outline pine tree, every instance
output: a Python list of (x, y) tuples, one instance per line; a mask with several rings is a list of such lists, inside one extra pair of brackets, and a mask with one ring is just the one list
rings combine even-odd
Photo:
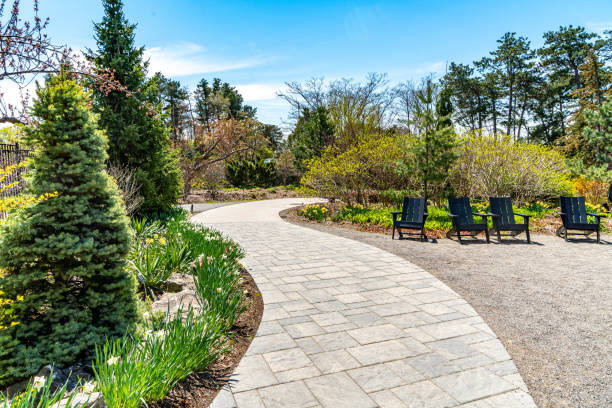
[(95, 116), (90, 109), (90, 96), (74, 81), (67, 78), (65, 73), (49, 78), (45, 88), (36, 90), (38, 98), (33, 104), (33, 116), (40, 121), (36, 126), (27, 129), (26, 139), (36, 150), (29, 167), (28, 193), (34, 196), (57, 193), (57, 195), (11, 215), (0, 230), (0, 269), (4, 275), (0, 280), (0, 294), (11, 303), (0, 302), (0, 315), (5, 317), (0, 326), (11, 326), (0, 332), (0, 385), (31, 375), (48, 363), (61, 367), (77, 362), (90, 363), (95, 345), (103, 343), (105, 338), (123, 335), (137, 319), (134, 281), (124, 269), (124, 261), (130, 245), (127, 216), (116, 185), (104, 170), (107, 140), (102, 131), (98, 130)]
[(436, 85), (432, 83), (431, 79), (428, 79), (417, 93), (417, 101), (415, 105), (413, 115), (414, 119), (413, 124), (416, 131), (414, 143), (409, 144), (406, 160), (399, 164), (399, 172), (417, 174), (423, 185), (423, 193), (425, 198), (439, 199), (441, 194), (447, 189), (446, 180), (448, 176), (450, 167), (457, 158), (455, 136), (450, 118), (452, 111), (452, 105), (443, 100), (449, 97), (440, 92), (436, 103)]
[(585, 113), (586, 126), (583, 131), (584, 138), (588, 141), (595, 153), (595, 166), (606, 166), (605, 170), (612, 170), (612, 100), (604, 102), (597, 110), (586, 110)]
[(572, 95), (577, 98), (578, 106), (572, 117), (572, 124), (568, 131), (563, 148), (565, 152), (568, 156), (580, 159), (586, 164), (591, 165), (596, 163), (596, 158), (597, 152), (585, 137), (584, 130), (587, 125), (586, 112), (591, 111), (597, 111), (603, 103), (606, 100), (612, 96), (612, 70), (606, 67), (599, 54), (601, 49), (597, 45), (590, 48), (587, 52), (584, 63), (579, 66), (583, 87), (572, 91)]
[(89, 50), (88, 55), (94, 62), (97, 67), (113, 71), (115, 77), (132, 95), (128, 97), (124, 91), (114, 91), (107, 93), (99, 91), (94, 94), (96, 111), (100, 113), (100, 127), (106, 130), (109, 140), (109, 156), (110, 162), (136, 169), (136, 179), (144, 200), (141, 212), (155, 212), (171, 206), (177, 201), (181, 190), (181, 178), (176, 159), (169, 150), (169, 130), (160, 117), (150, 114), (142, 105), (153, 104), (161, 111), (160, 98), (157, 80), (146, 81), (148, 65), (143, 59), (144, 48), (135, 46), (135, 25), (128, 22), (123, 12), (123, 2), (119, 0), (104, 0), (105, 15), (100, 23), (94, 25), (97, 52)]

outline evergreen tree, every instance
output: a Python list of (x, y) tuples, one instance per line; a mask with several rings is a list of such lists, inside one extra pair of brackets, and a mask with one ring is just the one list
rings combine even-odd
[(612, 100), (603, 103), (597, 111), (589, 110), (585, 111), (586, 126), (583, 132), (584, 138), (588, 141), (595, 153), (595, 166), (607, 166), (607, 170), (612, 170)]
[(93, 60), (97, 67), (113, 71), (116, 79), (132, 94), (128, 97), (124, 92), (114, 91), (107, 93), (99, 91), (95, 93), (95, 108), (100, 114), (100, 126), (106, 130), (109, 140), (109, 161), (136, 169), (135, 177), (144, 200), (141, 212), (155, 212), (171, 206), (177, 201), (181, 190), (181, 178), (176, 158), (170, 153), (168, 137), (169, 130), (160, 117), (151, 114), (143, 105), (152, 104), (161, 110), (159, 99), (160, 91), (156, 80), (146, 80), (148, 64), (143, 61), (143, 47), (137, 48), (134, 39), (136, 26), (128, 22), (123, 12), (123, 2), (119, 0), (104, 0), (105, 15), (100, 23), (94, 25), (97, 48), (96, 52), (89, 50), (88, 55)]
[(269, 124), (260, 124), (259, 129), (263, 138), (269, 142), (269, 147), (275, 152), (280, 152), (282, 145), (283, 135), (282, 131), (278, 126)]
[(0, 332), (0, 384), (6, 384), (37, 372), (42, 365), (50, 363), (63, 367), (76, 362), (90, 363), (95, 345), (103, 343), (107, 337), (120, 336), (133, 325), (137, 317), (134, 283), (132, 277), (123, 269), (130, 242), (127, 217), (117, 187), (103, 169), (106, 158), (107, 139), (97, 127), (96, 118), (89, 108), (90, 96), (75, 82), (62, 73), (49, 79), (44, 89), (39, 89), (32, 113), (39, 121), (38, 125), (27, 129), (26, 141), (37, 149), (31, 160), (28, 193), (34, 196), (57, 193), (56, 197), (41, 201), (14, 214), (3, 225), (0, 234), (0, 267), (4, 275), (0, 280), (0, 294), (12, 303), (0, 303), (0, 315), (9, 321), (0, 321), (0, 326), (10, 326)]
[(417, 93), (417, 102), (414, 107), (414, 127), (416, 131), (414, 143), (409, 144), (409, 151), (404, 162), (399, 164), (399, 173), (418, 174), (423, 186), (424, 197), (437, 199), (447, 187), (445, 183), (452, 163), (457, 159), (456, 142), (452, 124), (448, 125), (450, 114), (438, 115), (436, 111), (436, 105), (445, 106), (444, 110), (449, 111), (447, 103), (441, 103), (440, 99), (448, 96), (440, 96), (436, 102), (436, 85), (429, 79)]
[(196, 115), (201, 125), (209, 131), (212, 123), (217, 120), (228, 119), (232, 118), (237, 119), (254, 118), (256, 113), (256, 108), (243, 104), (243, 98), (237, 90), (226, 82), (222, 82), (220, 78), (214, 78), (211, 86), (207, 80), (203, 79), (199, 82), (194, 93)]
[(584, 130), (587, 125), (586, 113), (589, 111), (597, 111), (601, 106), (612, 94), (612, 69), (606, 66), (600, 55), (601, 47), (596, 45), (588, 50), (583, 64), (579, 66), (583, 85), (582, 87), (572, 91), (572, 95), (576, 97), (578, 101), (578, 106), (572, 117), (572, 124), (568, 131), (563, 148), (568, 156), (580, 159), (588, 165), (595, 164), (597, 152), (585, 137)]
[(450, 90), (444, 87), (439, 94), (438, 99), (436, 105), (436, 114), (439, 119), (436, 125), (436, 129), (442, 129), (448, 127), (452, 128), (453, 124), (451, 118), (453, 112), (453, 108), (450, 97)]
[(319, 107), (311, 111), (309, 108), (304, 108), (294, 130), (288, 137), (288, 146), (296, 158), (296, 167), (301, 171), (305, 170), (307, 162), (314, 157), (320, 156), (324, 148), (330, 145), (334, 142), (334, 130), (333, 125), (329, 117), (329, 112), (327, 108), (323, 107)]
[(182, 139), (189, 129), (190, 113), (190, 109), (189, 94), (188, 90), (181, 86), (179, 81), (167, 78), (158, 72), (153, 76), (152, 81), (155, 81), (160, 90), (160, 101), (166, 117), (166, 122), (170, 129), (170, 137), (174, 144)]

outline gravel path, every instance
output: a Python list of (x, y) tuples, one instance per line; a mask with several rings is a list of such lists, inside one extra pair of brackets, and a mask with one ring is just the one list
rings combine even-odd
[[(505, 244), (493, 244), (474, 243), (461, 246), (456, 242), (444, 239), (428, 243), (406, 240), (391, 240), (391, 236), (323, 225), (299, 222), (300, 225), (369, 244), (400, 256), (423, 268), (448, 285), (470, 303), (500, 338), (511, 355), (528, 387), (530, 393), (540, 408), (562, 407), (591, 408), (612, 407), (612, 363), (611, 358), (612, 330), (612, 236), (604, 236), (605, 243), (597, 245), (592, 241), (578, 241), (567, 243), (559, 237), (538, 235), (532, 238), (536, 244), (527, 245), (519, 241)], [(290, 216), (287, 221), (297, 223)]]
[(279, 217), (279, 211), (300, 204), (295, 198), (245, 203), (207, 211), (193, 217), (191, 221), (212, 226), (238, 241), (247, 253), (243, 263), (257, 284), (264, 303), (262, 322), (246, 354), (232, 376), (229, 389), (220, 393), (212, 404), (213, 408), (286, 408), (290, 407), (317, 408), (451, 408), (536, 407), (504, 346), (474, 309), (448, 286), (411, 262), (373, 246), (283, 222)]

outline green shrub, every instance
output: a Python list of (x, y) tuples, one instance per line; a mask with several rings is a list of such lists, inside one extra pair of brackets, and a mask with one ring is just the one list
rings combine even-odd
[(415, 197), (419, 196), (418, 192), (413, 190), (407, 190), (387, 189), (379, 193), (379, 200), (381, 204), (396, 206), (396, 207), (401, 206), (405, 197)]
[(134, 280), (125, 269), (125, 260), (130, 244), (129, 228), (124, 206), (116, 186), (104, 170), (107, 141), (102, 132), (97, 129), (96, 118), (91, 112), (89, 95), (75, 82), (62, 73), (49, 78), (44, 89), (38, 89), (32, 112), (38, 120), (37, 126), (27, 129), (27, 141), (37, 148), (30, 162), (29, 193), (36, 197), (57, 191), (57, 195), (15, 212), (2, 226), (0, 237), (0, 267), (5, 275), (0, 280), (0, 291), (5, 299), (10, 300), (11, 313), (16, 325), (0, 322), (0, 326), (11, 326), (0, 332), (0, 385), (30, 376), (49, 363), (62, 367), (78, 362), (89, 362), (93, 357), (96, 344), (103, 344), (106, 339), (121, 336), (135, 325), (137, 314)]
[(568, 170), (563, 156), (558, 152), (546, 146), (522, 142), (516, 143), (507, 137), (496, 137), (472, 134), (464, 137), (460, 158), (455, 163), (452, 173), (452, 184), (460, 196), (464, 196), (486, 200), (491, 196), (509, 196), (520, 202), (551, 199), (571, 192)]
[(276, 183), (277, 179), (275, 162), (264, 158), (258, 158), (254, 160), (236, 160), (228, 161), (226, 165), (227, 179), (234, 187), (265, 187), (270, 186)]

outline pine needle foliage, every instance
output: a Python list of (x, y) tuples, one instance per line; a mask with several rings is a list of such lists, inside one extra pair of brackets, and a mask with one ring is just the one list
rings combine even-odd
[(124, 266), (130, 243), (128, 220), (116, 185), (104, 170), (107, 142), (103, 132), (98, 130), (96, 118), (90, 108), (90, 95), (64, 73), (49, 78), (44, 88), (38, 89), (32, 112), (39, 123), (27, 129), (27, 142), (37, 148), (29, 164), (28, 194), (37, 197), (52, 193), (57, 195), (16, 211), (1, 227), (0, 236), (0, 293), (8, 302), (0, 305), (11, 309), (10, 322), (0, 322), (0, 326), (8, 327), (0, 332), (0, 386), (36, 373), (42, 365), (51, 363), (60, 368), (78, 362), (89, 363), (94, 356), (95, 345), (104, 343), (106, 339), (123, 335), (136, 321), (137, 313), (133, 278), (125, 271)]

